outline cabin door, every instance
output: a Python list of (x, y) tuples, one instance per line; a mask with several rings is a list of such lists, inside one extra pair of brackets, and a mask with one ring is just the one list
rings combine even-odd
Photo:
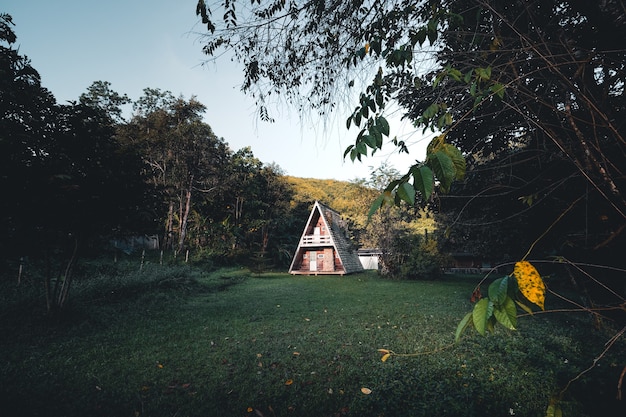
[(309, 254), (309, 270), (312, 271), (317, 271), (317, 255), (315, 251), (310, 251)]

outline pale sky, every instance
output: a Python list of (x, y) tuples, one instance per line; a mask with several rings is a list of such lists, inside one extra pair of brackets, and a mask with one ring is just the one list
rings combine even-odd
[(348, 131), (344, 125), (349, 113), (343, 110), (324, 120), (315, 120), (301, 124), (297, 114), (284, 107), (272, 110), (276, 123), (270, 124), (257, 119), (254, 102), (238, 89), (242, 79), (241, 67), (225, 59), (214, 64), (202, 65), (208, 59), (203, 53), (199, 33), (205, 33), (204, 27), (195, 15), (196, 0), (28, 0), (8, 0), (8, 4), (0, 5), (0, 13), (12, 14), (20, 55), (28, 56), (33, 67), (40, 73), (43, 86), (51, 91), (59, 103), (76, 100), (95, 81), (109, 81), (112, 89), (134, 101), (141, 96), (144, 88), (157, 88), (188, 99), (194, 96), (208, 108), (204, 118), (218, 137), (222, 137), (234, 151), (249, 145), (255, 156), (265, 163), (277, 163), (288, 175), (326, 179), (350, 180), (369, 177), (370, 167), (377, 167), (386, 161), (403, 173), (416, 159), (423, 160), (427, 141), (407, 123), (387, 114), (391, 126), (391, 135), (416, 144), (410, 147), (411, 155), (397, 156), (391, 144), (383, 147), (383, 151), (353, 164), (349, 159), (343, 160), (343, 152), (354, 140), (358, 132), (354, 128)]

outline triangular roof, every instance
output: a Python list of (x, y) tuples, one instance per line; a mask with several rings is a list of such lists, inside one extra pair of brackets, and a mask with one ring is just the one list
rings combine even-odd
[[(290, 267), (289, 272), (293, 274), (346, 274), (364, 270), (359, 259), (355, 248), (347, 235), (347, 225), (340, 214), (331, 208), (317, 201), (315, 201), (304, 229), (297, 249), (295, 253)], [(340, 261), (337, 269), (332, 271), (324, 270), (317, 270), (313, 271), (302, 268), (303, 257), (307, 250), (322, 250), (325, 248), (332, 248), (335, 254)], [(320, 218), (328, 234), (322, 237), (314, 238), (313, 231)]]

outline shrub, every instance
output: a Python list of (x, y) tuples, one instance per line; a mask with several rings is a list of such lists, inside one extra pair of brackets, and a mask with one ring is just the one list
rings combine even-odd
[(442, 266), (444, 262), (444, 257), (439, 250), (437, 240), (424, 235), (407, 234), (403, 236), (397, 237), (390, 253), (384, 254), (382, 258), (383, 267), (382, 274), (390, 278), (395, 279), (415, 280), (424, 279), (438, 279), (442, 274)]
[(405, 279), (436, 279), (440, 277), (442, 273), (442, 265), (443, 257), (439, 251), (438, 245), (436, 240), (421, 236), (417, 236), (415, 243), (410, 246), (410, 251), (407, 257), (400, 267), (400, 275)]

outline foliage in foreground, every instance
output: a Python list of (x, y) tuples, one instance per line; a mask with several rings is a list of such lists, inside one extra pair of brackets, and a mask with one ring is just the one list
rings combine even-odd
[[(603, 327), (589, 331), (589, 316), (554, 315), (540, 320), (520, 318), (517, 333), (498, 330), (486, 338), (468, 333), (460, 344), (454, 344), (453, 333), (462, 311), (470, 306), (466, 296), (476, 284), (475, 279), (450, 277), (440, 282), (404, 282), (381, 280), (374, 273), (340, 277), (291, 277), (285, 274), (251, 275), (241, 268), (211, 272), (191, 268), (147, 265), (142, 273), (110, 266), (89, 269), (87, 277), (77, 280), (77, 295), (66, 314), (53, 322), (32, 308), (36, 289), (23, 285), (1, 304), (1, 330), (12, 337), (2, 339), (1, 381), (0, 401), (7, 409), (21, 409), (21, 415), (192, 416), (293, 416), (499, 415), (534, 416), (543, 414), (550, 394), (587, 365), (586, 359), (597, 352), (607, 339)], [(595, 368), (570, 388), (562, 405), (565, 415), (590, 416), (609, 415), (613, 401), (624, 350), (617, 349), (602, 359), (601, 368)], [(393, 357), (382, 364), (377, 348), (417, 354), (414, 358)]]

